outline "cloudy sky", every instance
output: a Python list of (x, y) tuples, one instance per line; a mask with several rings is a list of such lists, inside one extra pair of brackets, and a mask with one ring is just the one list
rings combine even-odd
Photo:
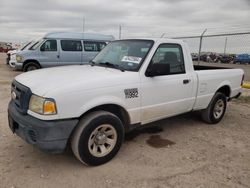
[(81, 32), (83, 29), (83, 18), (85, 18), (85, 32), (111, 34), (117, 38), (119, 25), (122, 27), (122, 37), (134, 37), (138, 36), (147, 37), (153, 36), (158, 37), (165, 33), (165, 36), (178, 36), (195, 35), (202, 32), (203, 28), (208, 28), (208, 33), (232, 32), (237, 31), (250, 31), (250, 0), (169, 0), (93, 0), (89, 1), (79, 0), (44, 0), (40, 1), (30, 0), (0, 0), (0, 41), (24, 41), (38, 37), (47, 32), (52, 31), (74, 31)]

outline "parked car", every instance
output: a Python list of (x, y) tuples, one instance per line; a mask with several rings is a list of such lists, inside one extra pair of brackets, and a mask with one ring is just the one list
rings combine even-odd
[(43, 150), (54, 152), (62, 152), (69, 142), (76, 157), (82, 162), (89, 165), (98, 165), (108, 162), (117, 154), (123, 142), (125, 132), (137, 127), (165, 118), (192, 111), (200, 111), (204, 121), (211, 124), (215, 124), (221, 121), (225, 113), (227, 102), (231, 99), (239, 96), (241, 92), (241, 84), (243, 80), (243, 70), (206, 66), (194, 66), (187, 44), (180, 40), (160, 38), (162, 39), (144, 39), (120, 40), (111, 42), (93, 59), (89, 65), (82, 66), (78, 65), (52, 68), (21, 74), (15, 78), (12, 84), (11, 94), (12, 98), (8, 108), (9, 125), (11, 130), (27, 142)]
[(35, 41), (30, 41), (26, 43), (19, 49), (9, 50), (7, 53), (6, 65), (7, 63), (10, 67), (15, 68), (16, 58), (16, 53), (20, 51), (23, 51), (29, 49), (29, 48), (34, 42)]
[(238, 56), (237, 54), (234, 60), (234, 63), (245, 64), (246, 64), (250, 63), (250, 55), (248, 54), (239, 54)]
[(192, 57), (193, 62), (194, 61), (198, 61), (198, 54), (196, 53), (192, 53), (191, 55)]
[(0, 42), (0, 52), (7, 53), (10, 49), (11, 51), (12, 47), (11, 43), (5, 42)]
[(208, 62), (207, 61), (207, 56), (209, 55), (205, 54), (201, 54), (200, 57), (200, 61)]
[(87, 63), (97, 55), (106, 44), (114, 39), (114, 37), (110, 35), (93, 34), (65, 32), (56, 32), (54, 33), (49, 33), (40, 39), (35, 42), (29, 49), (24, 51), (20, 51), (16, 53), (16, 58), (14, 63), (17, 70), (29, 71), (42, 68), (64, 65), (83, 64)]
[(220, 55), (217, 59), (216, 63), (217, 62), (222, 63), (229, 63), (233, 62), (234, 58), (233, 56), (227, 55)]

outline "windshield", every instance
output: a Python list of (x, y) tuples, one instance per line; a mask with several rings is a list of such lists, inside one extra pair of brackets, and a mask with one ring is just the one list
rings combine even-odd
[(21, 51), (29, 49), (36, 41), (33, 40), (29, 42), (21, 48)]
[(37, 49), (37, 48), (44, 40), (45, 39), (40, 39), (36, 41), (35, 41), (31, 47), (30, 46), (29, 50), (33, 50)]
[(151, 48), (153, 44), (153, 40), (121, 40), (119, 41), (115, 41), (110, 43), (93, 59), (92, 64), (97, 65), (110, 67), (129, 71), (138, 71), (146, 56)]
[(20, 50), (21, 50), (21, 51), (25, 49), (25, 48), (31, 44), (31, 42), (26, 43)]

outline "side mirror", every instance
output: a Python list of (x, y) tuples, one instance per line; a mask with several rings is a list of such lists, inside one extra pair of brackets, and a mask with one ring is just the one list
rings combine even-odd
[(149, 65), (149, 66), (146, 71), (145, 74), (145, 76), (149, 77), (160, 76), (168, 75), (170, 72), (170, 64), (158, 63), (153, 64)]
[(145, 73), (145, 76), (148, 77), (153, 77), (157, 75), (156, 72), (149, 68), (148, 68)]

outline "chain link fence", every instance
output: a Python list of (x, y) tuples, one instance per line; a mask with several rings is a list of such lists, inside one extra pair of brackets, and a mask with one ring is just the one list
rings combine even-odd
[(174, 38), (179, 39), (185, 41), (189, 45), (192, 55), (194, 61), (218, 62), (225, 63), (231, 63), (250, 64), (250, 32), (246, 32), (242, 33), (219, 34), (208, 35), (194, 36), (176, 37)]

